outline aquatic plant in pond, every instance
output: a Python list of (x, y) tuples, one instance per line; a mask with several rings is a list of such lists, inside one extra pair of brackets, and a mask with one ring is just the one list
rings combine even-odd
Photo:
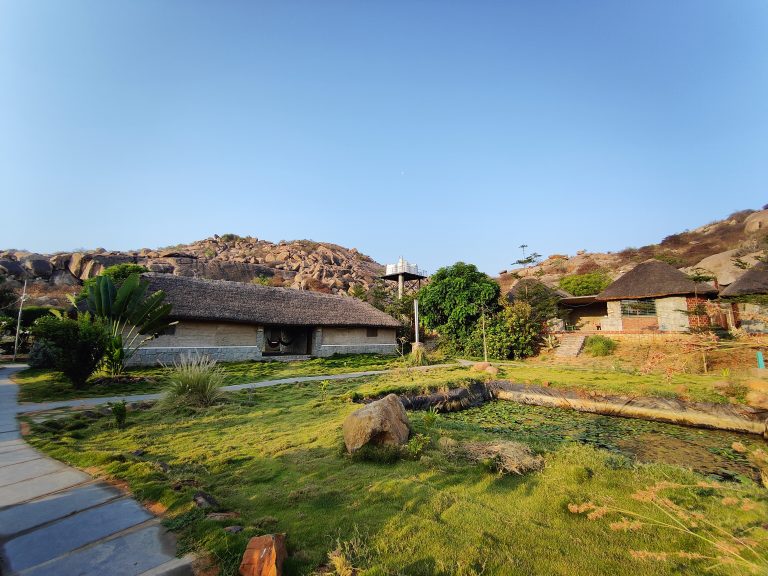
[(442, 415), (442, 428), (447, 431), (454, 430), (463, 434), (479, 434), (497, 436), (526, 443), (539, 452), (551, 451), (568, 442), (576, 442), (604, 449), (643, 462), (661, 462), (689, 467), (697, 471), (723, 478), (733, 478), (740, 475), (756, 479), (757, 472), (746, 456), (733, 450), (730, 445), (738, 441), (756, 446), (764, 446), (764, 441), (741, 434), (692, 428), (648, 421), (576, 412), (565, 409), (530, 406), (504, 401), (495, 401), (476, 408)]

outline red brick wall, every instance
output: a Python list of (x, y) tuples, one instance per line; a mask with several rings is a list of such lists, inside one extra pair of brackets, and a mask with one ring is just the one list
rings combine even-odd
[[(709, 300), (701, 297), (686, 297), (687, 309), (689, 313), (689, 324), (692, 329), (701, 328), (710, 328), (713, 324), (713, 319), (716, 326), (725, 326), (720, 316), (724, 316), (719, 311), (715, 311), (708, 307)], [(707, 312), (715, 312), (712, 320), (708, 314), (692, 314), (699, 305)]]
[(658, 330), (658, 322), (655, 316), (644, 317), (640, 316), (636, 317), (624, 316), (622, 318), (622, 329), (628, 331), (653, 331)]

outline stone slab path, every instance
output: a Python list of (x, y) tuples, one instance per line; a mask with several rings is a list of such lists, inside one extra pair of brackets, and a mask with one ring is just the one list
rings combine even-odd
[(54, 574), (58, 576), (187, 576), (192, 574), (190, 557), (176, 558), (176, 539), (162, 527), (157, 519), (137, 502), (113, 487), (95, 480), (85, 473), (45, 456), (31, 447), (22, 439), (16, 417), (18, 411), (17, 388), (9, 379), (10, 374), (27, 366), (21, 365), (0, 367), (0, 574), (7, 576), (38, 576)]

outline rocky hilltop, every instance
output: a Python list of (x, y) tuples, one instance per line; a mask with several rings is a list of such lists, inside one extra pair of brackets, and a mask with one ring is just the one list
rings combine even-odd
[(230, 233), (187, 244), (160, 249), (145, 249), (124, 252), (99, 249), (88, 251), (64, 252), (48, 255), (16, 250), (0, 251), (0, 275), (15, 284), (28, 280), (28, 289), (36, 304), (63, 304), (67, 293), (72, 293), (84, 280), (97, 275), (106, 267), (126, 263), (140, 264), (152, 271), (178, 275), (243, 282), (252, 282), (332, 293), (348, 292), (355, 284), (368, 289), (383, 271), (383, 266), (354, 248), (350, 249), (333, 244), (303, 240), (274, 243), (252, 237), (240, 237)]
[(614, 279), (620, 276), (642, 261), (653, 258), (659, 259), (687, 272), (697, 268), (705, 270), (715, 277), (720, 285), (729, 285), (744, 272), (743, 266), (750, 266), (755, 263), (758, 257), (764, 257), (768, 248), (768, 209), (758, 210), (748, 210), (736, 212), (726, 218), (695, 229), (667, 236), (661, 242), (637, 248), (627, 248), (619, 252), (592, 253), (581, 250), (572, 255), (554, 254), (533, 265), (501, 271), (498, 280), (504, 290), (508, 290), (522, 277), (535, 277), (550, 285), (555, 285), (564, 276), (602, 271)]

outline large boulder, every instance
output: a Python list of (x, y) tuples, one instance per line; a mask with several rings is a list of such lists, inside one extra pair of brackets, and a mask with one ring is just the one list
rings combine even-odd
[(404, 408), (398, 397), (393, 393), (369, 404), (347, 416), (343, 424), (343, 432), (344, 440), (347, 450), (351, 453), (366, 445), (389, 446), (396, 446), (405, 444), (408, 440), (410, 431), (410, 424)]
[(274, 534), (255, 537), (251, 538), (244, 553), (239, 569), (239, 575), (244, 576), (279, 576), (283, 573), (282, 566), (287, 555), (285, 542), (286, 534)]

